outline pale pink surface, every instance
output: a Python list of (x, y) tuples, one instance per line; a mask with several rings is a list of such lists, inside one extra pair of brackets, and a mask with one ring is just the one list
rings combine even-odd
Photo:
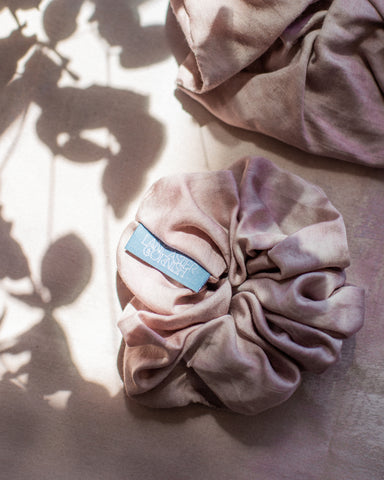
[(373, 166), (384, 167), (384, 49), (384, 9), (381, 1), (353, 0), (317, 1), (305, 0), (293, 2), (283, 1), (171, 0), (172, 7), (189, 47), (181, 61), (178, 78), (178, 87), (204, 105), (209, 111), (228, 124), (265, 134), (309, 152)]
[[(135, 222), (131, 223), (122, 236), (117, 253), (118, 271), (123, 282), (134, 297), (126, 307), (119, 323), (125, 342), (123, 374), (127, 393), (143, 403), (155, 407), (180, 406), (195, 402), (229, 408), (239, 413), (254, 414), (283, 402), (295, 391), (299, 384), (302, 370), (321, 373), (338, 359), (343, 340), (355, 333), (362, 325), (364, 311), (364, 294), (361, 288), (345, 284), (344, 270), (350, 263), (343, 219), (320, 189), (260, 158), (245, 158), (226, 170), (166, 177), (154, 184), (139, 207)], [(144, 224), (150, 231), (168, 245), (190, 256), (211, 273), (210, 279), (200, 292), (194, 293), (128, 253), (124, 248), (138, 221)]]
[[(78, 81), (63, 70), (58, 86), (51, 75), (61, 60), (45, 47), (41, 65), (25, 74), (24, 64), (35, 57), (33, 50), (17, 67), (17, 76), (0, 90), (7, 107), (1, 108), (0, 163), (1, 184), (0, 257), (1, 277), (0, 308), (0, 477), (9, 480), (100, 480), (286, 480), (382, 480), (384, 468), (384, 431), (382, 424), (384, 405), (384, 261), (384, 170), (318, 156), (298, 150), (269, 137), (225, 125), (192, 100), (186, 113), (174, 95), (177, 66), (166, 44), (162, 62), (151, 63), (162, 45), (158, 42), (167, 9), (167, 1), (159, 0), (103, 2), (71, 0), (44, 0), (38, 10), (16, 10), (24, 29), (20, 31), (8, 10), (0, 7), (1, 45), (10, 40), (7, 33), (16, 30), (15, 42), (2, 49), (1, 80), (5, 78), (12, 60), (19, 58), (17, 39), (36, 34), (42, 43), (48, 39), (41, 20), (57, 41), (56, 49), (69, 60), (68, 69), (78, 75)], [(121, 312), (115, 287), (115, 252), (121, 233), (134, 214), (147, 188), (160, 177), (180, 172), (225, 169), (235, 160), (248, 155), (260, 156), (320, 187), (342, 215), (347, 229), (351, 264), (346, 271), (348, 281), (366, 289), (365, 325), (357, 334), (344, 341), (339, 361), (322, 374), (303, 372), (301, 385), (288, 401), (252, 417), (197, 405), (171, 409), (146, 408), (127, 398), (115, 364), (122, 336), (115, 323)], [(24, 117), (26, 104), (33, 94), (39, 103), (31, 102)], [(38, 293), (45, 293), (45, 303), (40, 304)], [(9, 114), (15, 119), (6, 131)], [(50, 150), (58, 145), (62, 154)], [(72, 12), (81, 6), (78, 17)], [(58, 34), (71, 36), (60, 40)]]

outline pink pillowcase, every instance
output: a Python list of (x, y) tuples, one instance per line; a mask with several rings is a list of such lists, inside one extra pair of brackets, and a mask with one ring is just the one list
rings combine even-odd
[[(175, 175), (157, 181), (143, 199), (136, 216), (123, 233), (117, 252), (118, 273), (122, 281), (121, 298), (132, 297), (131, 301), (125, 306), (119, 324), (125, 342), (122, 369), (126, 390), (129, 396), (150, 407), (173, 407), (196, 403), (225, 408), (244, 414), (255, 414), (287, 400), (299, 386), (302, 370), (321, 373), (338, 359), (343, 340), (360, 329), (363, 321), (364, 303), (363, 289), (345, 283), (345, 269), (349, 263), (348, 249), (344, 224), (341, 216), (318, 187), (282, 170), (263, 158), (244, 158), (226, 170)], [(125, 246), (139, 222), (164, 243), (190, 257), (212, 274), (206, 284), (197, 294), (125, 251)]]

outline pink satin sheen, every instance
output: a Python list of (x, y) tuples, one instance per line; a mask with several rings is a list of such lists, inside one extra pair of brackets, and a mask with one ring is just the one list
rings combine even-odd
[(309, 152), (377, 167), (384, 167), (384, 6), (381, 0), (299, 0), (295, 1), (231, 0), (171, 0), (172, 8), (188, 47), (180, 66), (177, 82), (178, 87), (203, 105), (212, 113), (228, 124), (265, 134)]
[[(361, 328), (364, 314), (364, 293), (362, 289), (346, 283), (345, 270), (350, 261), (343, 219), (320, 189), (260, 158), (244, 158), (226, 170), (175, 175), (161, 179), (152, 186), (139, 207), (136, 218), (123, 233), (117, 252), (118, 273), (123, 283), (121, 298), (131, 295), (132, 299), (124, 308), (119, 325), (124, 338), (123, 375), (127, 394), (142, 403), (152, 407), (171, 407), (197, 403), (229, 409), (244, 414), (255, 414), (287, 400), (298, 387), (304, 370), (320, 373), (337, 361), (343, 341)], [(139, 221), (155, 235), (168, 245), (190, 256), (212, 274), (200, 292), (195, 293), (126, 252), (124, 247)]]

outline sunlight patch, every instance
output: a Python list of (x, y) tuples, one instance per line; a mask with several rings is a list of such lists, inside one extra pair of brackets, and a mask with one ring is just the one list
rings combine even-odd
[(62, 410), (66, 409), (69, 399), (72, 393), (71, 391), (67, 390), (61, 390), (49, 395), (44, 395), (44, 399), (49, 405), (51, 407), (57, 410)]
[(117, 155), (120, 151), (121, 147), (115, 136), (105, 127), (100, 128), (92, 129), (86, 129), (81, 131), (80, 137), (85, 140), (88, 140), (101, 147), (109, 149), (113, 155)]
[[(19, 381), (21, 378), (25, 380), (25, 373), (18, 374), (19, 371), (22, 371), (22, 368), (30, 362), (32, 356), (30, 351), (25, 351), (17, 354), (5, 353), (1, 355), (0, 369), (0, 373), (1, 379), (6, 375), (10, 377), (10, 381), (14, 381), (19, 387)], [(11, 345), (5, 346), (6, 348), (2, 345), (2, 349), (10, 349), (13, 347)]]

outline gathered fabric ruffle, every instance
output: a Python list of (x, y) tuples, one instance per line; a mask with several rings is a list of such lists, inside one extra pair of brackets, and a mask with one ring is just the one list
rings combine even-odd
[[(129, 396), (150, 407), (171, 407), (197, 403), (228, 409), (245, 414), (255, 414), (287, 400), (299, 386), (302, 371), (321, 373), (338, 359), (343, 341), (361, 328), (364, 314), (364, 291), (360, 288), (346, 283), (345, 269), (350, 263), (344, 223), (341, 216), (328, 200), (322, 190), (294, 175), (282, 170), (263, 158), (243, 158), (227, 170), (181, 174), (163, 178), (154, 184), (143, 199), (134, 221), (130, 223), (122, 235), (117, 252), (118, 273), (122, 282), (121, 298), (132, 297), (124, 308), (118, 324), (124, 338), (124, 354), (121, 358), (124, 383)], [(209, 271), (210, 277), (204, 287), (196, 293), (127, 252), (125, 246), (139, 222), (168, 246), (188, 256)]]
[(260, 0), (171, 0), (171, 6), (188, 47), (180, 66), (177, 81), (178, 87), (206, 107), (209, 111), (228, 124), (265, 134), (308, 152), (377, 167), (384, 167), (384, 3), (379, 0), (272, 0), (267, 2)]

